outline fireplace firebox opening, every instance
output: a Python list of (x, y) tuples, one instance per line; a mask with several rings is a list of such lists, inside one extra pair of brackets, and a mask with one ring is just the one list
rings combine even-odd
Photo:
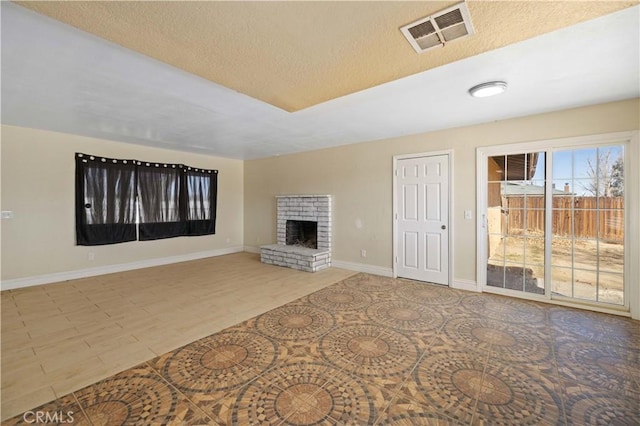
[(287, 220), (286, 225), (286, 245), (295, 245), (313, 249), (317, 249), (317, 222), (313, 221)]

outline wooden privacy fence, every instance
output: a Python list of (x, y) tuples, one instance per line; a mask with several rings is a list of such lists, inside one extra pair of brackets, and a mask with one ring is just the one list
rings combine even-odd
[[(617, 242), (621, 242), (624, 238), (624, 197), (587, 197), (553, 196), (553, 203), (552, 222), (553, 226), (552, 233), (558, 236), (571, 237), (573, 228), (573, 235), (578, 238), (598, 238)], [(505, 212), (508, 217), (506, 221), (508, 234), (523, 230), (526, 226), (527, 232), (538, 231), (544, 232), (545, 201), (543, 196), (535, 196), (527, 195), (525, 207), (525, 196), (507, 196), (504, 204), (506, 207)]]

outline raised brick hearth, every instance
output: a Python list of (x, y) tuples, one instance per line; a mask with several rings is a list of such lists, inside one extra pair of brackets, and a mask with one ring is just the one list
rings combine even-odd
[[(277, 244), (266, 245), (261, 247), (261, 262), (277, 265), (310, 272), (314, 272), (329, 267), (331, 263), (331, 196), (327, 195), (289, 195), (285, 196), (277, 196)], [(317, 222), (317, 249), (293, 245), (287, 245), (287, 220)]]

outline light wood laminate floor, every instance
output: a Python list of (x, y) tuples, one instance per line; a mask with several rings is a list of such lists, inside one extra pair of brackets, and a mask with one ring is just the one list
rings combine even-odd
[(63, 396), (124, 370), (338, 282), (356, 273), (334, 268), (315, 273), (308, 273), (261, 264), (257, 255), (246, 252), (219, 257), (7, 291), (1, 292), (1, 374), (1, 418), (5, 419), (41, 404)]

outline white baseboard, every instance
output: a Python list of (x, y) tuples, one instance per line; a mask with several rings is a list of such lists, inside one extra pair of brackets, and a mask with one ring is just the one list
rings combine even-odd
[(476, 292), (481, 292), (481, 291), (478, 287), (476, 282), (471, 280), (458, 279), (454, 279), (451, 288), (469, 291)]
[(370, 274), (388, 277), (393, 277), (393, 272), (392, 268), (386, 268), (378, 266), (364, 264), (358, 263), (335, 260), (332, 259), (331, 264), (332, 267), (340, 268), (354, 271), (368, 273)]
[(55, 273), (23, 278), (4, 280), (0, 282), (0, 290), (7, 290), (65, 281), (131, 270), (182, 262), (210, 257), (213, 257), (245, 251), (242, 246), (236, 246), (227, 248), (161, 258), (152, 259), (122, 264), (104, 266), (93, 268), (64, 272)]
[[(335, 260), (332, 259), (331, 264), (332, 267), (340, 268), (360, 272), (369, 273), (373, 275), (376, 275), (388, 277), (393, 277), (393, 270), (390, 268), (386, 268), (377, 266), (358, 263)], [(260, 254), (260, 247), (250, 246), (244, 246), (244, 251), (252, 253)]]
[[(331, 260), (331, 266), (334, 267), (360, 272), (368, 273), (374, 275), (389, 277), (393, 277), (393, 269), (372, 265), (336, 260)], [(452, 288), (475, 292), (482, 292), (478, 288), (476, 282), (471, 280), (458, 279), (454, 279), (451, 288)], [(252, 253), (260, 253), (260, 248), (252, 246), (244, 246), (244, 251)]]

